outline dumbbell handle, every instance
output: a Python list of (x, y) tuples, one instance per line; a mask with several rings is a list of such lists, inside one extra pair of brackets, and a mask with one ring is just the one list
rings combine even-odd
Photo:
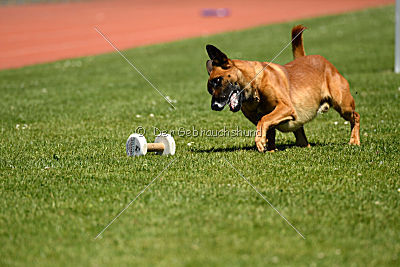
[(165, 149), (165, 145), (162, 143), (147, 143), (147, 151), (150, 152), (163, 152)]

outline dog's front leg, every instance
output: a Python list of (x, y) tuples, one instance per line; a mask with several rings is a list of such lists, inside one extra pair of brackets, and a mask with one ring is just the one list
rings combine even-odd
[(270, 113), (262, 117), (260, 121), (257, 124), (257, 131), (255, 141), (257, 148), (260, 152), (264, 152), (267, 141), (267, 132), (280, 123), (284, 121), (290, 120), (294, 120), (296, 118), (294, 109), (289, 106), (284, 104), (280, 104)]
[(274, 152), (276, 149), (275, 139), (276, 133), (276, 129), (274, 127), (270, 127), (267, 132), (266, 136), (267, 140), (267, 151), (272, 152)]

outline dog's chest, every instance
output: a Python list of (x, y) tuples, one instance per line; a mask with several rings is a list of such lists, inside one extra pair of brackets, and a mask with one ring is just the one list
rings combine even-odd
[(269, 113), (273, 111), (273, 109), (275, 108), (264, 105), (262, 105), (258, 102), (254, 101), (252, 102), (248, 102), (243, 104), (242, 107), (242, 112), (246, 118), (250, 120), (253, 124), (257, 125), (258, 121), (264, 116)]

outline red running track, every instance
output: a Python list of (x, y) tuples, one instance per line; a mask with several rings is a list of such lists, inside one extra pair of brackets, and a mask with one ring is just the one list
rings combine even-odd
[[(92, 0), (87, 2), (52, 4), (36, 4), (13, 6), (5, 6), (0, 8), (0, 69), (13, 68), (34, 64), (70, 58), (109, 52), (113, 50), (107, 42), (93, 29), (97, 26), (121, 49), (217, 33), (232, 30), (242, 29), (264, 24), (281, 22), (308, 17), (339, 13), (394, 3), (394, 0), (337, 0), (333, 1), (315, 0), (271, 0), (241, 0), (194, 0), (190, 1), (178, 0), (149, 0), (145, 1), (131, 0), (122, 0), (96, 1)], [(202, 17), (200, 11), (205, 8), (230, 8), (231, 16), (219, 18)]]

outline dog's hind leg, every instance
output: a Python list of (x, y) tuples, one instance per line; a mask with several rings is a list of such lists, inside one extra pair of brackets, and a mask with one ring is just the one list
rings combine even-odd
[(333, 106), (335, 110), (339, 113), (341, 117), (350, 122), (351, 130), (351, 134), (349, 144), (354, 145), (360, 145), (360, 137), (359, 133), (360, 129), (360, 116), (355, 110), (355, 102), (350, 92), (349, 85), (347, 81), (340, 75), (340, 84), (336, 83), (335, 86), (339, 86), (335, 90), (331, 90), (332, 94)]
[(296, 138), (296, 145), (302, 147), (310, 147), (310, 146), (307, 140), (304, 130), (303, 126), (293, 132)]
[(354, 110), (352, 116), (350, 120), (351, 126), (351, 133), (350, 144), (359, 145), (360, 145), (360, 137), (359, 133), (360, 127), (360, 115), (356, 112)]
[(354, 145), (360, 145), (360, 137), (359, 133), (360, 127), (360, 116), (354, 109), (355, 103), (354, 105), (354, 100), (352, 100), (353, 105), (349, 106), (345, 106), (341, 105), (338, 109), (335, 108), (345, 120), (350, 122), (351, 130), (351, 134), (349, 144)]

